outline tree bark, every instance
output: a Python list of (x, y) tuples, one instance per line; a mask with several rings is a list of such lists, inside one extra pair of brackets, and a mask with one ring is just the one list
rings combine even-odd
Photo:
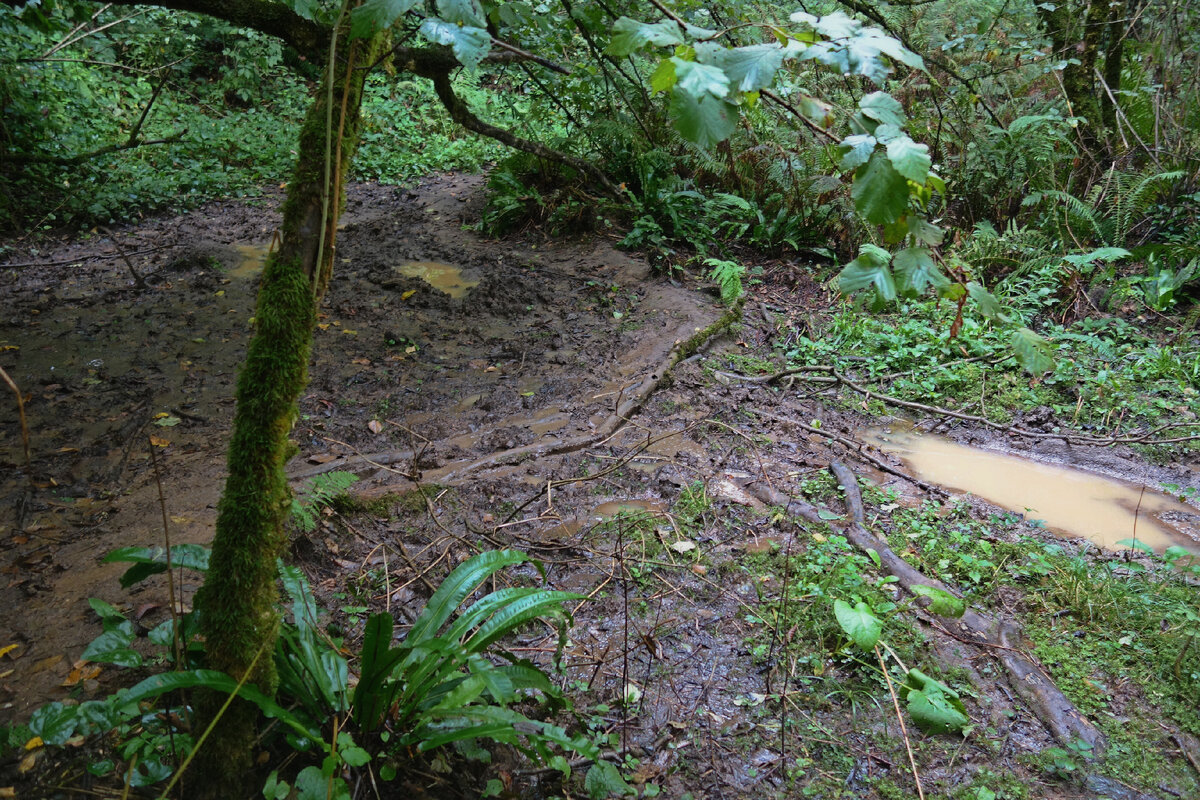
[[(331, 275), (337, 218), (343, 203), (345, 176), (359, 136), (362, 88), (372, 48), (358, 40), (326, 65), (326, 80), (313, 99), (301, 131), (296, 168), (284, 204), (280, 246), (264, 267), (256, 311), (256, 328), (237, 382), (235, 415), (228, 455), (228, 476), (220, 504), (208, 578), (196, 598), (210, 666), (239, 679), (245, 675), (265, 693), (274, 693), (277, 683), (273, 657), (278, 624), (276, 562), (284, 550), (291, 495), (283, 468), (295, 448), (288, 438), (298, 411), (298, 399), (306, 381), (317, 306)], [(218, 798), (244, 796), (257, 734), (257, 709), (248, 702), (236, 701), (217, 719), (224, 697), (211, 695), (198, 700), (200, 730), (216, 718), (214, 731), (197, 755), (196, 774), (205, 775), (206, 783), (194, 786), (203, 796)]]

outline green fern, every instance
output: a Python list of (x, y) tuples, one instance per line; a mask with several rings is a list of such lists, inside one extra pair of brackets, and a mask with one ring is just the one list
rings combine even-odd
[(334, 471), (315, 476), (304, 489), (292, 499), (290, 513), (300, 530), (306, 533), (312, 532), (316, 528), (321, 508), (328, 505), (332, 500), (341, 495), (358, 479), (354, 474), (342, 471)]
[(745, 273), (745, 267), (735, 262), (713, 258), (709, 258), (704, 261), (704, 265), (711, 267), (710, 278), (716, 282), (720, 289), (722, 303), (728, 306), (733, 306), (742, 296), (744, 291), (742, 280)]

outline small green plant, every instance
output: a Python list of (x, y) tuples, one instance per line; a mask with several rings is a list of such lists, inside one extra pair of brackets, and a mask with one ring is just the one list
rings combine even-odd
[(733, 306), (742, 296), (744, 291), (742, 279), (746, 272), (746, 268), (736, 262), (714, 258), (706, 258), (704, 264), (710, 268), (710, 278), (718, 284), (722, 301), (726, 306)]
[(333, 471), (315, 476), (300, 493), (293, 497), (291, 507), (291, 515), (302, 532), (309, 533), (316, 529), (322, 509), (330, 505), (336, 498), (345, 493), (346, 489), (359, 479), (351, 473), (342, 471)]
[[(970, 722), (958, 693), (945, 684), (914, 668), (909, 669), (901, 663), (893, 650), (882, 641), (883, 622), (866, 602), (859, 600), (853, 606), (842, 600), (834, 600), (834, 615), (840, 627), (849, 639), (861, 649), (876, 654), (881, 670), (887, 670), (883, 654), (884, 650), (896, 661), (902, 673), (895, 690), (919, 728), (928, 733), (962, 732)], [(961, 617), (966, 609), (963, 600), (932, 586), (913, 586), (914, 596), (927, 599), (926, 611), (940, 616)], [(891, 680), (885, 676), (891, 686)]]

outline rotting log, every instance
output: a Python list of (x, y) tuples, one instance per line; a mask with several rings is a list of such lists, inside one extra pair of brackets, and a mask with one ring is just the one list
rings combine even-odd
[[(969, 609), (956, 622), (963, 640), (985, 648), (997, 658), (1008, 672), (1011, 686), (1059, 743), (1065, 745), (1083, 742), (1095, 758), (1102, 755), (1107, 746), (1107, 739), (1087, 718), (1082, 715), (1032, 658), (1021, 651), (1022, 634), (1018, 625), (1010, 620), (998, 620)], [(940, 581), (926, 576), (903, 560), (883, 540), (866, 530), (863, 505), (855, 474), (841, 462), (830, 463), (830, 469), (844, 489), (846, 505), (852, 520), (839, 531), (856, 547), (864, 552), (871, 550), (878, 554), (881, 568), (898, 579), (899, 587), (912, 594), (912, 586), (925, 585), (959, 596)], [(817, 509), (803, 500), (794, 499), (771, 487), (756, 483), (744, 488), (765, 502), (785, 508), (786, 512), (817, 524), (831, 524), (820, 517)]]

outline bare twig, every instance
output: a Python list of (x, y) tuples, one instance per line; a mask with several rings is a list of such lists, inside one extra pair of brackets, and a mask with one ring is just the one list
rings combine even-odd
[(878, 644), (876, 644), (874, 649), (889, 690), (907, 752), (919, 799), (924, 800), (923, 789), (909, 738), (894, 686), (888, 671)]
[(4, 369), (0, 366), (0, 378), (13, 392), (16, 398), (22, 439), (24, 457), (27, 470), (31, 471), (30, 442), (29, 430), (24, 408), (24, 399), (20, 389)]

